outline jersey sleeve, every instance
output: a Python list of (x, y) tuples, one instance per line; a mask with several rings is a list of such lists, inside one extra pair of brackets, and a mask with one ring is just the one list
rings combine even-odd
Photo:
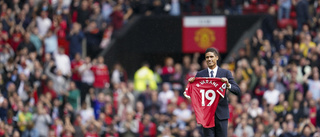
[(189, 82), (184, 92), (184, 96), (189, 99), (191, 98), (191, 92), (189, 91), (191, 91), (190, 87), (190, 83)]

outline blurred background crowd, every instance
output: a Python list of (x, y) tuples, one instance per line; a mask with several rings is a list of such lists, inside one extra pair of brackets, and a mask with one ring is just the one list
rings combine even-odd
[(210, 14), (221, 11), (227, 14), (245, 14), (249, 12), (258, 13), (263, 7), (266, 14), (261, 26), (253, 37), (247, 38), (243, 43), (243, 47), (233, 56), (232, 60), (225, 62), (221, 59), (220, 67), (231, 70), (236, 81), (240, 86), (242, 94), (238, 96), (228, 93), (230, 115), (228, 133), (229, 137), (265, 137), (269, 136), (300, 137), (320, 136), (320, 83), (319, 74), (320, 36), (319, 1), (315, 0), (250, 0), (229, 0), (223, 1), (185, 0), (54, 0), (0, 0), (0, 91), (0, 136), (43, 137), (47, 136), (78, 137), (94, 137), (98, 136), (113, 137), (121, 136), (128, 137), (135, 136), (144, 137), (167, 136), (187, 136), (200, 137), (202, 133), (201, 127), (197, 125), (191, 102), (182, 96), (188, 78), (195, 76), (198, 70), (206, 68), (206, 64), (199, 53), (184, 55), (179, 63), (170, 57), (152, 67), (146, 62), (136, 65), (142, 65), (133, 76), (129, 76), (120, 63), (110, 66), (105, 65), (106, 58), (99, 56), (100, 51), (105, 48), (112, 37), (136, 14), (149, 16), (172, 15), (191, 15)]

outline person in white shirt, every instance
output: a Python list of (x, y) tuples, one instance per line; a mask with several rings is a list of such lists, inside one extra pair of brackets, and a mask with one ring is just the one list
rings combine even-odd
[(159, 94), (158, 99), (160, 102), (160, 111), (161, 113), (165, 113), (167, 110), (167, 106), (170, 100), (174, 98), (174, 93), (170, 88), (170, 87), (169, 83), (163, 83), (162, 88), (163, 89)]
[(82, 104), (85, 100), (85, 98), (90, 88), (91, 88), (94, 81), (95, 80), (94, 75), (92, 71), (90, 69), (92, 65), (91, 63), (91, 59), (90, 57), (86, 57), (84, 62), (78, 69), (79, 73), (81, 76), (81, 83), (82, 81), (81, 88), (81, 102)]
[(247, 117), (243, 117), (242, 115), (241, 120), (241, 121), (237, 126), (234, 132), (236, 136), (243, 137), (243, 136), (252, 137), (254, 136), (254, 132), (253, 127), (247, 124), (248, 117), (247, 119)]
[(68, 56), (64, 53), (64, 49), (63, 48), (59, 48), (58, 51), (58, 53), (55, 53), (54, 56), (55, 62), (57, 69), (59, 69), (65, 77), (66, 76), (70, 76), (71, 74), (71, 65), (69, 56)]
[(20, 73), (19, 76), (20, 82), (17, 90), (18, 94), (22, 101), (27, 101), (29, 97), (27, 91), (25, 89), (25, 84), (27, 83), (25, 83), (27, 79), (25, 74), (24, 73)]
[(267, 104), (276, 105), (278, 103), (279, 99), (280, 91), (274, 88), (275, 86), (273, 82), (270, 82), (269, 85), (269, 89), (264, 93), (263, 98), (264, 99), (266, 100)]
[(179, 108), (176, 108), (173, 112), (173, 114), (177, 116), (177, 122), (181, 124), (186, 125), (186, 123), (190, 121), (192, 117), (192, 113), (190, 109), (187, 108), (187, 106), (186, 102), (182, 102), (179, 104)]
[(268, 135), (270, 136), (274, 136), (275, 135), (276, 136), (280, 136), (283, 132), (283, 131), (280, 126), (280, 123), (277, 121), (275, 121), (275, 122), (272, 129), (271, 130)]
[(54, 66), (54, 62), (52, 60), (48, 65), (48, 66), (45, 70), (45, 74), (52, 80), (54, 84), (53, 88), (58, 95), (59, 96), (69, 88), (69, 84), (68, 84), (69, 82), (65, 77), (64, 78), (60, 69), (56, 69), (55, 73), (53, 73), (49, 70)]
[(94, 119), (94, 112), (92, 108), (88, 107), (87, 108), (87, 103), (85, 102), (83, 102), (81, 106), (81, 110), (80, 108), (79, 113), (82, 119), (81, 123), (83, 124), (87, 124), (87, 122), (89, 122), (93, 117)]
[(39, 35), (42, 39), (47, 33), (47, 32), (51, 26), (52, 25), (52, 21), (48, 18), (48, 14), (47, 11), (41, 11), (41, 15), (40, 13), (41, 16), (38, 16), (36, 19), (37, 26), (39, 31)]
[(258, 99), (254, 98), (255, 99), (252, 99), (250, 106), (247, 111), (248, 113), (252, 118), (256, 118), (257, 116), (261, 116), (263, 111), (261, 107), (259, 107), (259, 103)]

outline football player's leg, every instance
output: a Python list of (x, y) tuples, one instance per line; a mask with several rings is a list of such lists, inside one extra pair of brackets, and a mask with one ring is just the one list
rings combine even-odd
[(221, 120), (215, 119), (215, 129), (214, 133), (215, 131), (215, 136), (218, 137), (227, 137), (228, 121), (228, 119), (224, 120)]

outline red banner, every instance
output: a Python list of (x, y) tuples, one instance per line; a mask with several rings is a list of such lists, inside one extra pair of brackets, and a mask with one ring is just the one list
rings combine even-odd
[(220, 53), (225, 53), (227, 49), (226, 42), (226, 20), (225, 16), (205, 16), (201, 17), (184, 17), (183, 19), (182, 40), (182, 49), (183, 53), (192, 53), (197, 52), (204, 53), (207, 48), (212, 47), (216, 48)]

